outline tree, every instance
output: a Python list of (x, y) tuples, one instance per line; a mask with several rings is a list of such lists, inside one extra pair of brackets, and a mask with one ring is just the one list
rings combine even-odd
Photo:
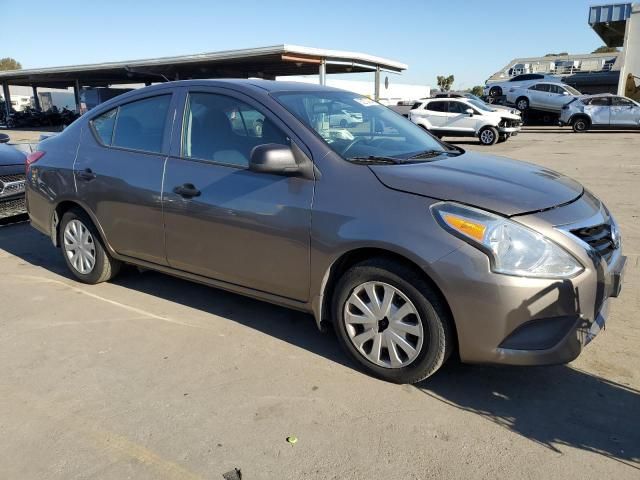
[(481, 97), (483, 96), (483, 87), (479, 85), (473, 87), (468, 91), (472, 94), (476, 96)]
[(619, 51), (617, 47), (600, 46), (591, 53), (608, 53), (617, 52)]
[(437, 84), (440, 89), (445, 92), (450, 90), (453, 84), (454, 80), (454, 75), (450, 75), (448, 76), (437, 76)]
[(17, 70), (22, 68), (21, 64), (17, 61), (14, 59), (9, 57), (5, 57), (0, 59), (0, 71), (5, 70)]

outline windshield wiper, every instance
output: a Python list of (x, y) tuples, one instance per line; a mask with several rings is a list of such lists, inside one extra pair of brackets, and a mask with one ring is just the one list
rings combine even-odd
[(408, 160), (425, 159), (435, 157), (440, 155), (447, 154), (449, 155), (455, 153), (453, 152), (441, 150), (427, 150), (422, 152), (421, 152), (411, 156), (406, 159)]
[(401, 160), (393, 157), (380, 156), (376, 156), (370, 155), (371, 156), (350, 157), (348, 160), (354, 163), (361, 164), (397, 164), (402, 163)]

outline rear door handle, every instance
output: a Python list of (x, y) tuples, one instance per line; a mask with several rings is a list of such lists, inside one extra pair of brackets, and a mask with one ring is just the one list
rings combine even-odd
[(96, 174), (89, 168), (84, 169), (84, 170), (77, 172), (77, 177), (82, 180), (89, 181), (93, 180), (96, 178)]
[(184, 185), (178, 186), (173, 189), (173, 192), (185, 198), (191, 198), (195, 197), (200, 196), (201, 192), (194, 185), (190, 183), (185, 183)]

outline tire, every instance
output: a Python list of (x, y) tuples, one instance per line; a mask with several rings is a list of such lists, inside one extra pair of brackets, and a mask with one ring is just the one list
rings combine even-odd
[(573, 131), (577, 133), (583, 133), (587, 131), (589, 129), (590, 123), (586, 117), (580, 116), (573, 120), (572, 125)]
[(509, 137), (508, 135), (499, 135), (498, 142), (496, 143), (503, 143), (507, 141)]
[[(104, 247), (100, 235), (88, 215), (80, 209), (73, 209), (64, 213), (60, 226), (60, 245), (65, 263), (75, 278), (84, 283), (91, 284), (97, 284), (110, 280), (120, 271), (121, 262), (111, 257)], [(80, 237), (83, 244), (79, 257), (77, 257), (78, 251), (72, 247), (77, 246)]]
[(496, 87), (491, 87), (489, 91), (489, 96), (494, 98), (497, 97), (502, 96), (503, 92), (501, 87)]
[(479, 140), (482, 145), (489, 146), (493, 145), (498, 142), (499, 137), (498, 130), (495, 128), (490, 126), (486, 126), (479, 130), (478, 136)]
[(518, 97), (515, 103), (516, 108), (522, 112), (528, 110), (530, 105), (529, 101), (527, 97)]
[[(340, 344), (349, 355), (368, 372), (381, 379), (396, 383), (416, 383), (434, 374), (450, 356), (454, 342), (453, 331), (447, 308), (432, 287), (418, 272), (401, 264), (382, 258), (374, 258), (357, 264), (345, 272), (336, 286), (332, 300), (334, 325)], [(347, 324), (347, 318), (353, 318), (358, 311), (353, 302), (354, 296), (367, 299), (377, 316), (373, 322)], [(389, 318), (374, 306), (384, 304), (389, 294), (394, 301), (388, 305), (397, 313), (410, 312), (396, 320)], [(366, 292), (373, 287), (375, 294), (382, 301), (374, 302)], [(364, 333), (373, 337), (363, 342), (352, 339)], [(387, 339), (395, 339), (404, 338), (405, 343), (394, 340), (387, 344)], [(373, 319), (360, 310), (361, 318)], [(419, 335), (408, 334), (407, 328)], [(378, 338), (377, 354), (374, 349)], [(410, 348), (405, 350), (407, 343)], [(361, 343), (360, 349), (356, 344)]]

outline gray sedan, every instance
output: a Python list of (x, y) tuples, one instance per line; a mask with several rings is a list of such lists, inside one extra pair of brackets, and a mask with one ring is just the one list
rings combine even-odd
[(590, 129), (640, 129), (640, 104), (628, 98), (606, 94), (600, 95), (587, 95), (574, 99), (563, 106), (560, 118), (560, 125), (571, 125), (575, 132), (584, 132)]

